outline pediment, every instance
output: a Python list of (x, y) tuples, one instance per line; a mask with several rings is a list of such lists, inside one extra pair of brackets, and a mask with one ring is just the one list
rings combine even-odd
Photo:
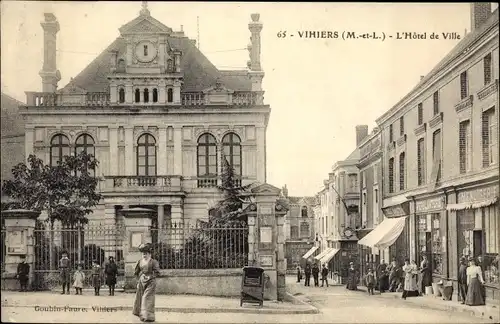
[(172, 33), (172, 29), (164, 25), (160, 22), (150, 16), (141, 16), (121, 27), (119, 30), (122, 35), (131, 34), (151, 33), (168, 34)]
[(252, 193), (257, 194), (267, 194), (279, 196), (281, 189), (266, 183), (262, 184), (260, 184), (260, 185), (251, 189)]
[(87, 93), (87, 90), (80, 87), (70, 82), (67, 86), (58, 91), (59, 93), (63, 94), (67, 94), (72, 95), (72, 94), (76, 95), (85, 94)]
[(203, 93), (208, 94), (230, 94), (234, 93), (234, 91), (224, 86), (220, 80), (217, 80), (215, 85), (203, 90)]

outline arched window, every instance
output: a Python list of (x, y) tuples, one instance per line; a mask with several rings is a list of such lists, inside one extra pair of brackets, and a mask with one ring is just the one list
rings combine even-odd
[(198, 141), (197, 156), (198, 172), (198, 176), (202, 177), (205, 176), (210, 176), (217, 177), (217, 147), (216, 140), (214, 136), (210, 134), (204, 134), (199, 137)]
[(307, 206), (303, 206), (301, 209), (301, 216), (305, 218), (308, 217), (308, 211)]
[(142, 176), (156, 176), (156, 140), (151, 134), (147, 134), (147, 133), (140, 136), (138, 140), (137, 151), (137, 175)]
[(154, 100), (151, 100), (155, 103), (158, 102), (158, 90), (155, 88), (154, 87), (152, 94), (153, 98), (152, 99)]
[(94, 146), (95, 142), (91, 136), (87, 134), (81, 134), (77, 139), (75, 143), (75, 154), (77, 155), (84, 151), (88, 154), (95, 156), (95, 150)]
[(140, 91), (141, 90), (137, 89), (135, 91), (135, 102), (138, 103), (140, 102)]
[(146, 89), (144, 89), (144, 102), (147, 102), (145, 103), (149, 102), (149, 91), (146, 87)]
[(171, 88), (170, 87), (167, 91), (167, 101), (169, 102), (173, 102), (173, 89)]
[(50, 152), (50, 166), (56, 166), (63, 161), (64, 157), (70, 155), (70, 144), (69, 140), (67, 136), (60, 134), (58, 134), (53, 137), (51, 141)]
[(223, 141), (223, 146), (224, 154), (227, 159), (229, 163), (233, 168), (236, 176), (242, 176), (241, 149), (241, 144), (240, 146), (241, 141), (238, 135), (234, 133), (229, 133), (224, 136)]
[(119, 101), (120, 103), (124, 103), (125, 101), (125, 90), (122, 88), (120, 88), (119, 93)]

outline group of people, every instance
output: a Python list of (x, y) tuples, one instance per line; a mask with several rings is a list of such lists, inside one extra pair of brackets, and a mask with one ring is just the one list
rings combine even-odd
[[(317, 264), (315, 262), (311, 267), (310, 263), (307, 263), (304, 270), (305, 280), (305, 286), (310, 286), (310, 279), (312, 274), (314, 281), (314, 286), (317, 287), (319, 286), (319, 278), (320, 270)], [(328, 278), (329, 270), (324, 263), (321, 270), (321, 288), (326, 283), (327, 288), (329, 286), (328, 282)], [(297, 265), (297, 282), (300, 283), (302, 278), (302, 270), (300, 266), (301, 265)]]

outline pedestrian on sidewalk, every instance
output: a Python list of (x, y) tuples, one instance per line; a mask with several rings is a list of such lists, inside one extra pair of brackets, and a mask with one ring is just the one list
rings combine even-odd
[(404, 282), (404, 286), (402, 296), (405, 301), (407, 297), (417, 297), (418, 295), (417, 276), (419, 272), (417, 267), (414, 261), (410, 262), (408, 258), (405, 259), (405, 264), (402, 269), (405, 274)]
[(311, 267), (309, 263), (307, 263), (305, 267), (305, 286), (310, 286), (310, 282), (311, 272), (312, 272)]
[(138, 279), (135, 300), (133, 310), (133, 314), (141, 319), (141, 321), (148, 322), (155, 322), (155, 304), (156, 282), (156, 277), (160, 274), (158, 261), (151, 257), (151, 244), (146, 244), (139, 247), (139, 249), (143, 255), (141, 259), (137, 263), (135, 269), (135, 275)]
[(420, 294), (421, 295), (425, 294), (425, 287), (431, 286), (432, 280), (432, 278), (428, 260), (427, 261), (427, 257), (424, 253), (424, 255), (422, 255), (422, 260), (420, 266), (420, 275), (421, 281), (419, 286)]
[(465, 304), (467, 293), (467, 261), (466, 259), (463, 255), (460, 260), (460, 265), (458, 273), (458, 295), (459, 299), (461, 302), (461, 304)]
[(17, 268), (16, 276), (19, 281), (20, 285), (20, 291), (22, 292), (26, 292), (27, 290), (28, 283), (29, 279), (30, 266), (26, 261), (26, 257), (25, 255), (20, 255), (21, 261), (18, 265)]
[(76, 295), (82, 295), (83, 285), (85, 279), (85, 275), (82, 269), (82, 264), (80, 263), (77, 264), (77, 269), (74, 274), (73, 277), (74, 282), (73, 283), (73, 287), (74, 287), (76, 291)]
[(370, 295), (374, 295), (375, 277), (374, 273), (373, 273), (372, 269), (368, 269), (368, 271), (366, 275), (365, 276), (365, 284), (367, 288), (369, 296)]
[(300, 282), (302, 278), (302, 274), (300, 265), (298, 263), (297, 268), (297, 283), (301, 283)]
[(68, 257), (68, 255), (66, 251), (62, 251), (61, 255), (61, 259), (59, 261), (59, 268), (60, 276), (62, 284), (62, 295), (67, 294), (65, 293), (70, 294), (70, 284), (71, 278), (70, 271), (71, 273), (70, 266), (70, 261)]
[(395, 259), (392, 262), (389, 272), (389, 280), (390, 284), (389, 289), (390, 292), (396, 292), (400, 284), (402, 275), (402, 270)]
[(482, 274), (481, 268), (476, 265), (474, 258), (469, 258), (469, 266), (467, 269), (467, 282), (468, 288), (466, 298), (466, 304), (470, 306), (475, 306), (486, 305), (483, 297), (482, 287), (484, 284), (484, 280)]
[(312, 273), (314, 280), (314, 285), (315, 287), (319, 287), (319, 273), (320, 271), (318, 266), (315, 262), (312, 268)]
[(101, 281), (102, 275), (102, 269), (100, 265), (98, 264), (98, 260), (93, 260), (92, 270), (91, 275), (92, 281), (92, 285), (94, 288), (95, 297), (100, 295), (100, 290), (102, 283), (102, 279)]
[[(485, 279), (485, 272), (486, 268), (484, 264), (483, 259), (481, 255), (480, 254), (477, 258), (477, 267), (478, 265), (481, 269), (481, 271), (483, 279)], [(483, 298), (483, 299), (486, 303), (486, 289), (484, 285), (485, 284), (481, 285), (482, 292)]]
[(379, 293), (383, 293), (389, 289), (389, 277), (387, 271), (387, 265), (383, 259), (382, 259), (381, 263), (377, 268), (378, 287)]
[(321, 273), (322, 277), (321, 281), (322, 281), (321, 287), (323, 287), (325, 282), (327, 287), (329, 286), (328, 283), (328, 275), (329, 271), (325, 264), (323, 264)]
[(350, 265), (348, 271), (348, 275), (346, 288), (349, 290), (357, 290), (357, 285), (359, 281), (359, 273), (354, 266), (354, 262), (350, 262)]
[(114, 292), (117, 279), (118, 269), (117, 265), (114, 260), (114, 256), (109, 256), (108, 261), (108, 262), (105, 266), (106, 284), (109, 288), (109, 296), (114, 296)]

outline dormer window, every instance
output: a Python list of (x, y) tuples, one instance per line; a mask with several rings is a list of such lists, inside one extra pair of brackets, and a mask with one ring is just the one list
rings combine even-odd
[(148, 54), (148, 47), (149, 46), (145, 45), (143, 47), (144, 52), (144, 56), (146, 56), (147, 58)]
[(149, 102), (149, 91), (146, 87), (146, 89), (144, 89), (144, 101), (145, 103)]
[(153, 90), (153, 101), (154, 103), (158, 102), (158, 91), (155, 87)]

